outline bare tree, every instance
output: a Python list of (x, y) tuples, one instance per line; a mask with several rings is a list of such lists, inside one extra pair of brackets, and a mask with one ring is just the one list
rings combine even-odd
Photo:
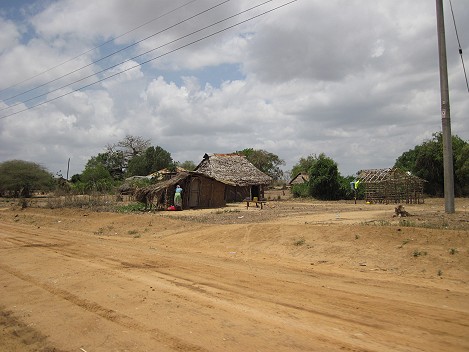
[(107, 145), (107, 152), (111, 155), (121, 155), (123, 159), (123, 163), (125, 168), (127, 167), (128, 163), (131, 159), (144, 153), (146, 149), (150, 147), (151, 143), (149, 139), (145, 139), (139, 136), (126, 135), (124, 139), (114, 144)]

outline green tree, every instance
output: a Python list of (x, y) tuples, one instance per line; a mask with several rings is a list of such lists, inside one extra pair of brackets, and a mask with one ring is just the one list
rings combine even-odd
[(197, 165), (192, 161), (185, 161), (182, 163), (178, 163), (177, 166), (179, 166), (184, 169), (188, 171), (193, 171), (196, 167)]
[(310, 155), (305, 158), (301, 157), (298, 163), (294, 165), (291, 171), (291, 176), (292, 178), (301, 173), (304, 173), (309, 174), (309, 171), (311, 167), (317, 158), (316, 155)]
[(91, 191), (107, 191), (111, 190), (114, 184), (114, 180), (109, 172), (101, 162), (95, 158), (92, 158), (87, 164), (83, 172), (80, 177), (81, 182), (84, 184), (84, 189)]
[(164, 168), (174, 168), (174, 164), (170, 153), (159, 146), (155, 147), (152, 146), (146, 149), (145, 152), (140, 155), (134, 157), (129, 161), (126, 176), (134, 176), (138, 175), (142, 176), (147, 175)]
[(128, 135), (123, 139), (114, 144), (107, 145), (105, 152), (104, 152), (92, 157), (88, 162), (89, 167), (93, 166), (94, 168), (98, 164), (102, 165), (107, 170), (114, 180), (123, 180), (125, 176), (129, 164), (132, 159), (141, 156), (150, 145), (150, 141), (137, 136)]
[(123, 152), (114, 150), (109, 150), (103, 153), (100, 153), (94, 158), (93, 163), (99, 163), (107, 170), (114, 180), (122, 180), (124, 177), (125, 170), (128, 164), (125, 162)]
[(276, 154), (271, 153), (264, 150), (257, 150), (252, 148), (248, 148), (235, 152), (244, 156), (257, 168), (261, 171), (270, 176), (275, 180), (280, 180), (283, 175), (283, 171), (281, 170), (280, 166), (285, 164), (284, 160), (280, 159)]
[(0, 163), (0, 194), (7, 194), (16, 197), (31, 197), (33, 191), (44, 191), (53, 189), (54, 185), (54, 180), (52, 174), (39, 164), (31, 162), (19, 160), (13, 160)]
[(313, 162), (309, 171), (309, 193), (312, 197), (323, 200), (334, 200), (339, 198), (341, 194), (341, 189), (340, 176), (337, 164), (330, 158), (321, 153)]
[(309, 184), (308, 182), (304, 182), (306, 183), (296, 184), (292, 185), (291, 190), (293, 197), (298, 198), (296, 197), (305, 198), (309, 196)]
[(150, 141), (138, 136), (126, 135), (123, 139), (114, 144), (107, 145), (105, 153), (100, 153), (96, 158), (110, 173), (114, 180), (122, 180), (128, 168), (129, 163), (132, 159), (142, 155), (149, 146), (150, 148)]
[(462, 146), (458, 154), (455, 158), (455, 189), (456, 187), (455, 193), (460, 195), (465, 196), (469, 195), (469, 143), (467, 143), (463, 146)]
[[(442, 132), (433, 133), (432, 139), (425, 141), (421, 144), (406, 152), (396, 159), (394, 167), (400, 168), (426, 180), (425, 187), (425, 192), (430, 195), (441, 196), (444, 194), (444, 178), (443, 149)], [(467, 154), (468, 143), (457, 136), (452, 136), (453, 156), (455, 195), (460, 196), (467, 195), (467, 181), (469, 176), (466, 170)]]

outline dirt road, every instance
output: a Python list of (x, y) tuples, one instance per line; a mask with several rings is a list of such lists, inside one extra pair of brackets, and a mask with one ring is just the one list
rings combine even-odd
[[(393, 206), (360, 207), (338, 204), (303, 206), (299, 203), (284, 202), (259, 210), (241, 205), (219, 210), (133, 214), (97, 213), (82, 210), (48, 209), (4, 207), (0, 212), (0, 351), (75, 351), (79, 352), (118, 351), (469, 351), (469, 230), (463, 226), (456, 230), (393, 225)], [(411, 211), (417, 215), (412, 221), (441, 216), (439, 203), (412, 206)], [(454, 221), (464, 224), (467, 220), (465, 207), (459, 206)]]

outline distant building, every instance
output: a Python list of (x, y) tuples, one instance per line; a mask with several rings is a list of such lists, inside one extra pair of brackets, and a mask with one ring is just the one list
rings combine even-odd
[(294, 177), (293, 177), (289, 183), (290, 186), (298, 184), (301, 184), (309, 182), (309, 175), (306, 173), (299, 173)]
[(242, 201), (247, 198), (252, 199), (256, 196), (259, 200), (264, 198), (264, 189), (272, 182), (272, 178), (255, 167), (245, 156), (234, 153), (235, 154), (205, 154), (202, 160), (193, 172), (201, 173), (217, 180), (225, 184), (225, 198), (227, 202), (231, 202)]
[[(165, 173), (161, 171), (152, 175), (158, 180), (160, 175), (165, 175), (166, 179), (149, 186), (137, 189), (134, 195), (136, 200), (144, 203), (149, 207), (155, 206), (160, 209), (165, 209), (172, 204), (176, 185), (179, 184), (183, 189), (182, 197), (183, 203), (183, 209), (220, 207), (225, 206), (227, 202), (242, 201), (247, 198), (252, 199), (256, 197), (263, 200), (265, 187), (272, 182), (272, 178), (259, 170), (243, 156), (236, 154), (205, 154), (202, 160), (194, 171), (185, 171)], [(171, 177), (167, 178), (169, 173)]]
[(424, 203), (423, 187), (426, 181), (410, 173), (397, 168), (388, 168), (386, 169), (378, 169), (362, 170), (358, 172), (358, 179), (364, 186), (365, 200), (374, 203), (399, 203), (403, 202), (408, 203)]

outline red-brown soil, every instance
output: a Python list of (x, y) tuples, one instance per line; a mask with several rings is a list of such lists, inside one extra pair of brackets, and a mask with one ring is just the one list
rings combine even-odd
[(0, 211), (0, 351), (81, 352), (120, 351), (469, 351), (469, 199), (456, 199), (456, 214), (445, 214), (443, 199), (428, 199), (425, 204), (404, 206), (411, 216), (407, 218), (393, 218), (395, 205), (355, 204), (348, 202), (326, 202), (268, 201), (264, 209), (237, 204), (218, 209), (173, 212), (119, 213), (69, 209), (26, 208), (4, 203)]

